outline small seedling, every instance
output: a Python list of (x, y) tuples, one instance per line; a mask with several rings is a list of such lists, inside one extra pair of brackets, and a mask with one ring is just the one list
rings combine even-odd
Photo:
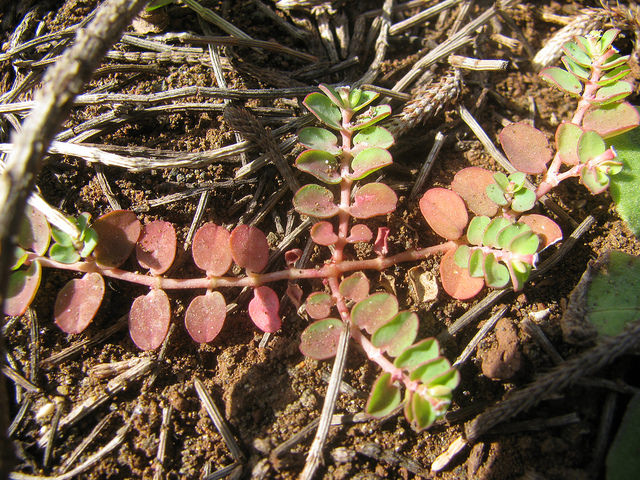
[[(20, 237), (4, 313), (22, 315), (36, 294), (43, 266), (82, 272), (85, 276), (70, 281), (60, 292), (54, 307), (54, 321), (67, 333), (81, 333), (96, 315), (105, 293), (104, 276), (149, 287), (149, 291), (134, 300), (129, 313), (129, 332), (134, 343), (143, 350), (157, 349), (164, 341), (171, 321), (170, 290), (200, 290), (185, 311), (185, 329), (197, 343), (212, 342), (223, 328), (226, 315), (225, 287), (251, 287), (254, 295), (246, 307), (250, 318), (264, 332), (276, 332), (281, 326), (279, 295), (267, 283), (287, 280), (287, 292), (297, 305), (302, 301), (302, 290), (295, 282), (314, 278), (321, 287), (307, 296), (303, 306), (311, 322), (301, 335), (300, 351), (311, 359), (324, 360), (335, 356), (341, 336), (346, 332), (382, 370), (372, 388), (365, 411), (380, 418), (402, 407), (406, 418), (416, 430), (427, 428), (446, 413), (460, 375), (441, 354), (438, 342), (432, 338), (417, 340), (419, 321), (417, 313), (402, 309), (395, 295), (373, 289), (365, 272), (441, 254), (440, 276), (444, 290), (458, 300), (473, 298), (485, 287), (523, 289), (541, 250), (563, 238), (559, 225), (545, 216), (530, 212), (537, 200), (560, 182), (575, 176), (594, 194), (603, 191), (622, 167), (608, 139), (639, 125), (637, 110), (623, 100), (631, 91), (624, 77), (628, 73), (627, 58), (617, 54), (611, 45), (618, 32), (612, 29), (601, 35), (581, 37), (565, 45), (564, 70), (554, 66), (542, 72), (543, 77), (580, 100), (573, 121), (561, 124), (556, 132), (555, 152), (542, 132), (524, 123), (509, 124), (498, 136), (506, 155), (517, 171), (507, 174), (471, 166), (455, 174), (451, 188), (429, 188), (419, 202), (420, 211), (433, 231), (447, 240), (442, 244), (389, 255), (389, 227), (380, 226), (375, 237), (366, 220), (394, 213), (399, 200), (394, 190), (380, 181), (370, 181), (371, 175), (392, 163), (393, 135), (379, 124), (392, 112), (388, 105), (374, 105), (377, 93), (353, 88), (324, 86), (304, 99), (304, 104), (323, 126), (302, 128), (297, 137), (306, 149), (296, 157), (295, 167), (316, 180), (299, 188), (292, 200), (296, 212), (316, 219), (309, 236), (318, 246), (330, 248), (330, 257), (321, 267), (301, 269), (294, 266), (302, 253), (296, 249), (285, 253), (286, 269), (265, 273), (270, 251), (265, 234), (256, 227), (240, 224), (231, 231), (214, 223), (205, 223), (194, 234), (191, 252), (193, 264), (205, 274), (198, 278), (168, 278), (176, 253), (176, 232), (170, 223), (157, 221), (142, 225), (133, 212), (121, 210), (102, 215), (91, 226), (86, 213), (74, 220), (81, 235), (75, 239), (51, 228), (43, 217), (31, 210)], [(373, 258), (353, 259), (350, 244), (370, 243)], [(141, 273), (123, 269), (134, 250)], [(544, 175), (540, 185), (532, 188), (525, 175)], [(234, 263), (245, 275), (233, 276), (228, 273)]]

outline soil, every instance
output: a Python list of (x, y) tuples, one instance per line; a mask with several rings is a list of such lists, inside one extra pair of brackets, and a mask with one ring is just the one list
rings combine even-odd
[[(109, 280), (109, 294), (92, 325), (80, 335), (66, 335), (51, 321), (55, 295), (74, 274), (47, 270), (30, 314), (5, 326), (10, 365), (39, 387), (31, 394), (9, 382), (11, 419), (27, 403), (25, 416), (11, 435), (19, 459), (15, 471), (52, 477), (82, 463), (110, 441), (125, 423), (132, 422), (119, 447), (84, 471), (80, 478), (203, 478), (235, 461), (196, 393), (193, 380), (199, 379), (219, 409), (245, 458), (236, 473), (243, 478), (295, 478), (301, 470), (313, 433), (276, 457), (272, 451), (319, 416), (332, 363), (304, 359), (298, 348), (300, 334), (308, 322), (290, 303), (283, 303), (284, 326), (261, 347), (262, 335), (249, 320), (241, 291), (224, 291), (228, 303), (237, 302), (220, 335), (211, 344), (195, 344), (181, 322), (191, 294), (170, 294), (175, 327), (161, 353), (138, 351), (124, 326), (106, 338), (99, 336), (125, 316), (133, 299), (145, 290)], [(555, 394), (530, 411), (493, 430), (440, 473), (428, 473), (431, 464), (463, 430), (463, 423), (552, 367), (554, 362), (521, 325), (526, 318), (536, 323), (565, 359), (585, 349), (564, 342), (559, 322), (568, 297), (590, 260), (612, 248), (639, 255), (640, 244), (616, 214), (608, 193), (592, 196), (575, 181), (568, 181), (551, 195), (577, 223), (590, 213), (598, 220), (563, 260), (546, 275), (493, 307), (508, 307), (507, 313), (460, 370), (462, 382), (454, 394), (451, 415), (427, 431), (414, 432), (401, 414), (382, 420), (348, 421), (331, 429), (317, 478), (411, 478), (416, 474), (441, 479), (578, 479), (603, 477), (603, 457), (617, 424), (604, 436), (604, 450), (598, 433), (605, 399), (617, 394), (614, 419), (619, 419), (629, 396), (593, 386), (579, 386)], [(570, 115), (575, 102), (543, 83), (533, 68), (525, 44), (535, 52), (562, 26), (541, 13), (572, 17), (585, 7), (599, 8), (599, 2), (520, 2), (508, 10), (508, 20), (496, 20), (475, 37), (474, 43), (456, 52), (473, 57), (510, 60), (509, 69), (501, 72), (463, 72), (463, 90), (437, 114), (395, 141), (393, 166), (386, 175), (387, 182), (399, 186), (399, 208), (388, 219), (392, 252), (440, 242), (421, 218), (416, 202), (407, 201), (408, 193), (439, 129), (448, 135), (431, 173), (427, 185), (447, 186), (457, 170), (472, 165), (497, 168), (476, 137), (457, 118), (458, 105), (466, 106), (495, 142), (502, 121), (531, 120), (551, 138), (557, 124)], [(112, 110), (132, 113), (124, 123), (100, 129), (82, 141), (94, 144), (190, 153), (216, 149), (237, 141), (220, 111), (187, 109), (165, 113), (135, 112), (133, 106), (108, 104), (74, 108), (64, 128), (71, 129)], [(199, 201), (197, 194), (155, 207), (152, 200), (209, 182), (230, 181), (241, 164), (240, 157), (201, 168), (136, 172), (114, 167), (102, 168), (121, 208), (136, 210), (142, 223), (160, 218), (174, 223), (182, 245)], [(233, 46), (223, 50), (227, 87), (236, 90), (279, 88), (353, 81), (361, 77), (373, 60), (373, 42), (364, 42), (356, 65), (304, 77), (310, 62), (276, 51)], [(323, 15), (309, 14), (310, 9), (284, 12), (270, 2), (202, 0), (204, 4), (255, 39), (270, 40), (329, 62), (316, 28)], [(106, 60), (84, 91), (147, 94), (188, 86), (218, 87), (210, 63), (125, 61)], [(37, 182), (44, 199), (68, 214), (88, 211), (95, 218), (111, 209), (93, 166), (77, 158), (52, 155)], [(249, 220), (285, 185), (276, 168), (268, 165), (243, 182), (213, 190), (202, 219), (230, 227)], [(7, 43), (29, 8), (36, 15), (18, 41), (74, 25), (95, 8), (95, 0), (34, 0), (0, 7), (1, 41)], [(420, 338), (437, 335), (479, 300), (458, 303), (442, 292), (433, 300), (416, 299), (409, 287), (408, 264), (369, 277), (375, 289), (394, 288), (401, 302), (421, 316)], [(450, 13), (392, 38), (375, 85), (390, 89), (425, 51), (444, 40), (458, 13), (457, 6)], [(130, 382), (82, 420), (59, 432), (47, 459), (38, 443), (45, 429), (85, 401), (105, 393), (120, 370), (144, 358), (154, 359), (152, 371)], [(379, 369), (352, 344), (336, 411), (359, 418)], [(150, 36), (172, 32), (206, 33), (193, 10), (175, 4), (162, 10), (152, 24), (136, 23), (137, 34)], [(249, 107), (277, 108), (258, 116), (267, 127), (273, 129), (304, 113), (295, 96), (278, 99), (250, 99), (238, 102)], [(266, 232), (273, 248), (283, 239), (287, 222), (299, 223), (288, 190), (258, 225)], [(14, 62), (42, 58), (51, 46), (35, 48), (0, 64), (0, 95), (31, 71), (39, 75), (43, 69)], [(333, 2), (336, 11), (324, 10), (332, 28), (345, 18), (352, 33), (357, 17), (383, 3), (381, 1)], [(444, 344), (444, 355), (454, 360), (490, 315), (489, 311)], [(631, 368), (633, 359), (623, 358), (598, 375), (638, 385)], [(260, 2), (289, 24), (312, 32), (309, 40), (299, 40), (257, 7)], [(64, 461), (107, 415), (107, 422), (70, 468)], [(182, 251), (170, 276), (197, 276), (187, 251)], [(86, 339), (99, 341), (54, 364), (49, 357)], [(0, 136), (7, 143), (15, 114), (3, 114)], [(473, 2), (465, 23), (485, 11), (491, 2)], [(425, 271), (437, 278), (438, 258), (421, 262)], [(166, 452), (161, 466), (156, 457), (163, 430), (166, 436)], [(510, 49), (495, 41), (497, 33), (519, 40)], [(315, 249), (310, 264), (326, 260), (326, 251)], [(31, 100), (33, 85), (11, 101)], [(305, 248), (307, 237), (299, 236), (289, 248)], [(417, 12), (417, 8), (393, 16), (394, 23)], [(114, 49), (123, 52), (140, 51), (120, 42)], [(222, 102), (192, 97), (172, 102)], [(299, 282), (306, 295), (319, 285)], [(628, 24), (617, 18), (630, 40), (634, 38)], [(437, 78), (448, 68), (441, 63), (433, 69)], [(566, 237), (573, 227), (559, 220)], [(253, 148), (246, 159), (256, 159), (261, 152)], [(402, 102), (393, 100), (394, 113), (402, 110)], [(551, 427), (546, 420), (570, 418)], [(208, 26), (212, 35), (225, 35), (214, 26)], [(172, 414), (163, 427), (163, 412)], [(273, 270), (285, 266), (281, 257)], [(124, 267), (136, 270), (133, 259)], [(354, 255), (372, 255), (366, 249)], [(383, 222), (374, 219), (372, 230)]]

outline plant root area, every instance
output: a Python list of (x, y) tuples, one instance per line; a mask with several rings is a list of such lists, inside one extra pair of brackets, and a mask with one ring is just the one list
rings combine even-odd
[[(200, 223), (211, 221), (230, 229), (240, 223), (253, 223), (267, 233), (272, 255), (286, 238), (287, 248), (307, 248), (308, 228), (296, 235), (295, 229), (304, 221), (292, 208), (292, 193), (277, 167), (258, 142), (250, 140), (243, 152), (227, 157), (209, 153), (243, 141), (223, 118), (224, 102), (247, 108), (263, 126), (255, 137), (270, 135), (279, 143), (292, 138), (306, 113), (300, 101), (320, 83), (349, 84), (366, 77), (365, 83), (392, 90), (426, 55), (492, 8), (493, 1), (453, 2), (449, 8), (409, 27), (398, 28), (399, 23), (439, 2), (393, 2), (202, 0), (203, 5), (254, 39), (272, 42), (268, 45), (218, 40), (235, 38), (180, 2), (137, 19), (100, 65), (61, 129), (58, 140), (90, 146), (124, 157), (164, 160), (148, 168), (123, 167), (52, 152), (37, 180), (38, 191), (52, 205), (69, 215), (89, 212), (93, 218), (116, 208), (133, 209), (144, 224), (157, 218), (174, 223), (179, 239), (178, 255), (169, 273), (170, 277), (200, 277), (188, 247), (189, 231), (199, 204), (203, 209)], [(7, 354), (1, 361), (21, 378), (8, 376), (10, 436), (15, 452), (14, 478), (163, 479), (226, 478), (294, 479), (302, 472), (323, 402), (333, 362), (304, 359), (298, 348), (301, 333), (311, 320), (285, 297), (286, 281), (271, 285), (281, 297), (282, 329), (265, 339), (246, 314), (250, 296), (238, 289), (221, 290), (230, 308), (222, 333), (207, 345), (193, 342), (184, 327), (184, 312), (195, 292), (170, 292), (173, 322), (167, 340), (158, 351), (140, 352), (129, 338), (126, 316), (133, 300), (146, 289), (109, 279), (106, 297), (93, 323), (80, 335), (66, 335), (53, 324), (53, 307), (58, 290), (76, 274), (46, 269), (37, 297), (25, 316), (2, 321)], [(563, 311), (588, 262), (610, 249), (640, 255), (640, 244), (617, 215), (608, 192), (593, 196), (573, 178), (555, 189), (550, 196), (565, 215), (561, 218), (538, 206), (561, 225), (565, 238), (590, 214), (596, 220), (554, 267), (515, 293), (505, 294), (452, 336), (446, 329), (491, 292), (488, 288), (468, 303), (448, 298), (438, 281), (439, 257), (367, 274), (373, 290), (397, 294), (401, 307), (419, 313), (419, 339), (438, 335), (445, 356), (453, 363), (482, 326), (500, 309), (507, 309), (460, 367), (461, 380), (448, 415), (427, 431), (413, 431), (401, 411), (379, 421), (363, 415), (369, 391), (381, 371), (352, 342), (332, 423), (315, 479), (423, 478), (452, 479), (603, 479), (606, 454), (631, 394), (640, 386), (634, 357), (624, 356), (566, 389), (543, 394), (535, 406), (490, 429), (437, 473), (430, 466), (464, 431), (465, 423), (590, 346), (567, 343), (560, 328)], [(432, 98), (423, 119), (414, 111), (391, 151), (395, 163), (380, 175), (399, 195), (398, 209), (390, 216), (366, 221), (372, 231), (383, 225), (390, 227), (390, 253), (442, 243), (421, 217), (417, 200), (428, 187), (448, 187), (456, 171), (469, 166), (501, 169), (458, 114), (461, 106), (469, 110), (496, 146), (499, 130), (510, 121), (529, 121), (552, 138), (558, 123), (571, 117), (576, 101), (549, 86), (538, 75), (532, 58), (563, 26), (588, 12), (597, 28), (619, 27), (625, 35), (617, 48), (632, 55), (632, 76), (638, 81), (637, 21), (620, 11), (605, 10), (597, 1), (517, 1), (472, 30), (452, 53), (478, 59), (506, 59), (507, 69), (495, 71), (461, 69), (456, 95)], [(74, 38), (67, 33), (98, 6), (95, 0), (32, 0), (0, 6), (0, 143), (11, 143), (11, 131), (18, 127), (46, 68)], [(430, 88), (452, 70), (445, 55), (419, 71), (414, 80), (388, 101), (399, 116), (421, 85)], [(410, 192), (438, 132), (446, 138), (424, 185), (413, 199)], [(330, 256), (326, 247), (312, 246), (306, 266), (321, 265)], [(347, 251), (354, 259), (375, 257), (370, 246), (360, 245)], [(393, 5), (387, 35), (380, 28), (383, 3)], [(58, 37), (1, 57), (31, 40), (58, 33)], [(305, 296), (323, 287), (321, 282), (299, 281)], [(215, 404), (227, 433), (221, 435), (209, 412)], [(204, 96), (186, 87), (217, 87), (219, 96)], [(181, 158), (203, 151), (202, 162), (185, 166)], [(300, 146), (283, 150), (286, 162), (292, 166)], [(286, 268), (281, 252), (269, 269)], [(295, 170), (300, 183), (314, 183), (312, 178)], [(132, 257), (122, 268), (141, 271)], [(558, 249), (554, 245), (540, 255), (542, 262)], [(425, 295), (416, 285), (416, 278), (429, 286)], [(222, 68), (217, 81), (214, 65)]]

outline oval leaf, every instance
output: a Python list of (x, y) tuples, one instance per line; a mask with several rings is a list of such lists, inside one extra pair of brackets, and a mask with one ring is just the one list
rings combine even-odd
[(339, 208), (334, 202), (334, 196), (332, 192), (322, 186), (314, 184), (310, 184), (304, 186), (297, 191), (293, 199), (293, 204), (296, 211), (301, 214), (321, 218), (329, 218), (334, 216), (338, 213)]
[(352, 309), (351, 314), (352, 320), (358, 328), (366, 330), (371, 335), (382, 326), (391, 320), (398, 312), (398, 302), (396, 296), (383, 292), (373, 294), (356, 304)]
[(324, 360), (335, 356), (339, 342), (340, 337), (344, 328), (344, 324), (339, 320), (334, 318), (325, 318), (327, 319), (317, 321), (308, 326), (301, 335), (300, 350), (304, 356), (317, 360)]
[(430, 338), (421, 341), (412, 346), (397, 357), (393, 364), (397, 367), (405, 369), (411, 372), (420, 365), (430, 361), (439, 356), (439, 342), (434, 338)]
[(335, 184), (340, 183), (341, 179), (338, 162), (333, 154), (322, 150), (306, 150), (299, 155), (294, 163), (297, 169), (312, 175), (322, 182), (330, 184)]
[(96, 220), (92, 226), (98, 236), (98, 244), (93, 253), (98, 263), (107, 267), (118, 267), (124, 263), (132, 252), (139, 237), (142, 228), (141, 224), (133, 212), (124, 210), (116, 210), (103, 215)]
[(254, 289), (254, 297), (250, 302), (248, 308), (250, 317), (256, 326), (265, 332), (270, 333), (277, 331), (281, 326), (281, 320), (278, 313), (279, 307), (279, 300), (277, 294), (269, 287), (265, 286), (261, 286)]
[(606, 148), (606, 144), (600, 135), (594, 131), (588, 130), (583, 132), (583, 133), (578, 141), (577, 150), (578, 157), (581, 163), (586, 163), (589, 161), (605, 152)]
[(172, 264), (175, 257), (177, 240), (175, 230), (171, 223), (159, 220), (157, 220), (143, 226), (141, 235), (136, 245), (136, 256), (139, 264), (144, 268), (149, 269), (152, 274), (159, 275), (167, 271)]
[(583, 132), (581, 127), (571, 123), (563, 122), (558, 128), (555, 135), (556, 144), (558, 153), (563, 163), (570, 166), (576, 165), (580, 162), (577, 149), (578, 147), (578, 142)]
[(51, 235), (51, 229), (48, 222), (43, 214), (29, 205), (25, 208), (24, 216), (19, 234), (17, 240), (17, 244), (24, 249), (37, 253), (39, 255), (44, 255), (48, 248)]
[(366, 298), (369, 293), (370, 284), (368, 279), (363, 272), (357, 272), (347, 277), (340, 282), (339, 289), (340, 294), (349, 299), (358, 302)]
[(466, 300), (471, 298), (478, 294), (484, 285), (484, 278), (471, 277), (467, 268), (463, 268), (457, 265), (454, 258), (455, 250), (449, 250), (443, 257), (440, 264), (440, 276), (444, 290), (452, 297), (461, 300)]
[(314, 292), (308, 296), (305, 304), (305, 308), (309, 316), (314, 319), (322, 319), (328, 317), (333, 306), (333, 298), (329, 294), (322, 292)]
[(380, 169), (392, 163), (392, 156), (387, 150), (382, 148), (372, 147), (361, 151), (352, 159), (351, 168), (353, 173), (348, 176), (352, 180), (359, 180)]
[(310, 232), (311, 237), (314, 242), (320, 245), (329, 246), (334, 244), (338, 241), (338, 237), (334, 230), (334, 226), (330, 222), (324, 221), (320, 221), (312, 226)]
[(637, 109), (627, 102), (621, 102), (589, 109), (586, 113), (583, 120), (583, 124), (586, 129), (595, 131), (605, 139), (614, 136), (621, 134), (634, 128), (640, 124), (640, 115)]
[(320, 121), (333, 128), (339, 130), (341, 127), (340, 123), (342, 116), (340, 111), (328, 97), (318, 92), (314, 92), (306, 96), (303, 103), (312, 114), (317, 117)]
[(220, 333), (226, 317), (226, 304), (223, 295), (216, 291), (207, 291), (205, 295), (195, 297), (190, 303), (185, 314), (185, 326), (192, 339), (199, 343), (207, 343), (213, 340)]
[(206, 271), (208, 276), (220, 276), (225, 274), (231, 266), (232, 258), (230, 243), (230, 234), (225, 228), (210, 222), (201, 226), (196, 232), (193, 239), (192, 248), (192, 255), (194, 262), (198, 268)]
[(238, 265), (244, 268), (249, 272), (260, 272), (266, 267), (269, 255), (269, 246), (265, 234), (259, 229), (255, 227), (247, 225), (239, 225), (231, 232), (230, 239), (230, 246), (233, 259)]
[(580, 95), (582, 91), (582, 84), (575, 75), (559, 67), (549, 67), (544, 69), (540, 72), (540, 76), (545, 80), (555, 85), (555, 86), (568, 93), (576, 96)]
[(505, 127), (501, 132), (499, 136), (499, 140), (507, 157), (516, 169), (527, 174), (538, 174), (546, 171), (546, 166), (552, 157), (552, 151), (544, 134), (539, 130), (525, 123), (514, 123)]
[(81, 279), (74, 279), (68, 282), (57, 295), (54, 307), (54, 316), (55, 322), (64, 332), (72, 334), (77, 334), (83, 331), (89, 324), (96, 314), (102, 302), (105, 290), (105, 286), (103, 278), (100, 274), (94, 272), (85, 274)]
[(5, 297), (3, 308), (5, 314), (11, 316), (16, 316), (23, 315), (35, 297), (39, 287), (41, 279), (41, 267), (39, 261), (35, 261), (25, 270), (21, 270), (13, 272), (9, 275), (6, 298)]
[(406, 350), (415, 340), (417, 333), (419, 321), (417, 316), (414, 312), (404, 311), (397, 314), (393, 319), (382, 326), (373, 334), (371, 341), (373, 345), (388, 353), (391, 357), (396, 357)]
[(522, 216), (518, 219), (518, 223), (523, 223), (529, 226), (533, 232), (537, 234), (541, 239), (543, 249), (563, 239), (562, 231), (556, 222), (545, 216), (537, 214), (528, 214)]
[(363, 242), (368, 242), (372, 240), (373, 234), (367, 226), (363, 224), (356, 224), (351, 228), (349, 236), (346, 239), (348, 243)]
[(171, 317), (171, 311), (169, 299), (167, 295), (163, 290), (153, 289), (146, 295), (140, 296), (135, 299), (131, 307), (129, 314), (129, 329), (130, 335), (134, 343), (142, 350), (152, 350), (158, 348), (164, 340), (167, 334)]
[(394, 136), (386, 129), (379, 126), (372, 126), (361, 130), (354, 136), (353, 141), (355, 148), (378, 147), (384, 149), (390, 148), (394, 143)]
[(492, 217), (497, 213), (498, 205), (487, 196), (486, 187), (494, 183), (493, 173), (481, 167), (467, 167), (456, 173), (451, 184), (451, 189), (459, 195), (466, 203), (469, 209), (476, 215), (484, 215)]
[(382, 374), (376, 381), (373, 387), (368, 401), (366, 407), (366, 413), (378, 418), (383, 417), (391, 413), (401, 402), (401, 393), (399, 388), (393, 384), (391, 374), (387, 372)]
[(303, 145), (313, 150), (323, 150), (332, 154), (337, 155), (341, 152), (341, 148), (337, 145), (338, 139), (331, 131), (322, 128), (314, 127), (305, 127), (298, 134), (298, 141)]
[(378, 183), (368, 183), (357, 189), (354, 196), (354, 200), (349, 210), (350, 214), (354, 217), (360, 219), (364, 219), (380, 215), (385, 215), (392, 212), (396, 209), (397, 201), (397, 197), (395, 193), (391, 188), (384, 184)]
[(468, 219), (468, 213), (463, 199), (456, 193), (450, 190), (438, 187), (427, 190), (419, 202), (420, 210), (430, 227), (439, 235), (449, 240), (456, 240), (462, 236), (467, 225)]

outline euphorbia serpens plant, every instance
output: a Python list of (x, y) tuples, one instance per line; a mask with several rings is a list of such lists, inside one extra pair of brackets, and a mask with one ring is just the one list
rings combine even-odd
[[(81, 333), (95, 317), (105, 293), (104, 276), (149, 287), (149, 291), (134, 300), (128, 317), (131, 340), (144, 351), (158, 348), (165, 339), (171, 319), (170, 290), (199, 290), (185, 311), (185, 329), (197, 343), (214, 341), (226, 319), (225, 287), (252, 287), (253, 297), (245, 308), (256, 326), (264, 332), (276, 332), (281, 326), (279, 295), (267, 283), (313, 279), (322, 287), (306, 296), (305, 309), (311, 322), (301, 335), (300, 351), (311, 359), (322, 360), (335, 356), (341, 334), (345, 331), (382, 370), (374, 384), (365, 410), (378, 418), (401, 408), (414, 429), (427, 428), (446, 412), (460, 375), (441, 354), (435, 338), (417, 340), (419, 318), (417, 313), (402, 309), (396, 296), (384, 291), (373, 291), (365, 272), (441, 254), (440, 273), (444, 290), (461, 301), (475, 296), (484, 286), (523, 288), (536, 261), (538, 252), (563, 237), (559, 227), (544, 215), (528, 213), (538, 199), (561, 181), (575, 175), (593, 192), (600, 192), (620, 166), (604, 139), (638, 125), (636, 109), (621, 101), (630, 90), (623, 84), (627, 58), (618, 56), (610, 46), (618, 31), (609, 31), (602, 35), (583, 38), (566, 46), (568, 71), (548, 69), (541, 74), (566, 90), (580, 96), (578, 111), (571, 122), (558, 127), (555, 156), (543, 133), (521, 122), (505, 127), (499, 140), (517, 172), (506, 174), (471, 166), (455, 174), (451, 189), (432, 188), (420, 200), (420, 209), (429, 226), (448, 241), (441, 244), (388, 255), (389, 227), (379, 227), (375, 236), (367, 224), (367, 218), (388, 216), (397, 208), (397, 194), (386, 184), (370, 180), (371, 174), (392, 163), (393, 135), (378, 124), (392, 112), (388, 105), (372, 105), (378, 94), (369, 91), (324, 85), (304, 99), (304, 105), (323, 125), (301, 129), (298, 140), (306, 149), (296, 158), (294, 166), (317, 181), (303, 186), (294, 194), (293, 205), (298, 212), (316, 220), (309, 233), (316, 245), (330, 249), (330, 257), (321, 267), (301, 269), (294, 266), (301, 253), (295, 249), (285, 253), (286, 269), (264, 273), (270, 252), (265, 234), (255, 226), (237, 225), (232, 231), (210, 221), (195, 232), (190, 254), (196, 267), (204, 272), (199, 278), (172, 278), (168, 276), (176, 253), (176, 232), (170, 223), (158, 220), (142, 225), (133, 212), (122, 210), (107, 213), (90, 224), (87, 213), (73, 220), (78, 228), (78, 239), (53, 230), (38, 211), (29, 210), (24, 229), (20, 234), (4, 313), (21, 316), (36, 295), (43, 266), (82, 272), (84, 277), (71, 280), (60, 292), (54, 305), (54, 321), (67, 333)], [(356, 259), (349, 245), (362, 242), (371, 244), (372, 258)], [(536, 191), (527, 186), (526, 174), (546, 174)], [(139, 270), (123, 270), (134, 251)], [(228, 275), (233, 263), (244, 272), (241, 276)], [(300, 297), (290, 288), (286, 290), (296, 303)], [(569, 88), (572, 77), (581, 86)]]

